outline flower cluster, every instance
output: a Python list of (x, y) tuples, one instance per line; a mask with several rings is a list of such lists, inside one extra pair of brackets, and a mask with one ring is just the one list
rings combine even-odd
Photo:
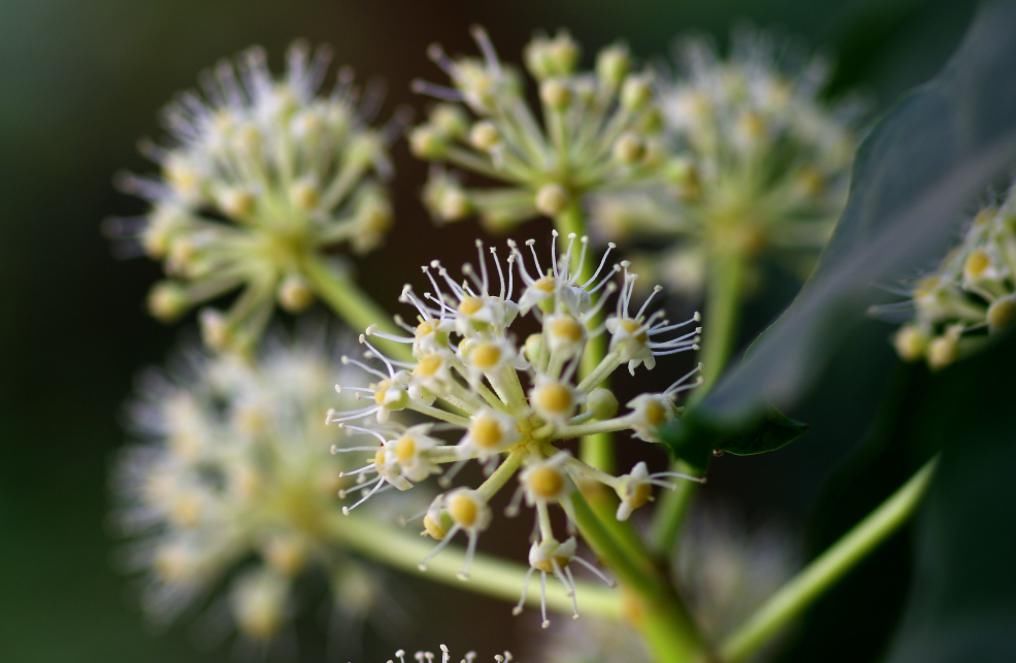
[(524, 49), (525, 66), (539, 87), (540, 111), (534, 112), (527, 101), (525, 86), (518, 72), (500, 61), (486, 32), (474, 27), (473, 34), (483, 58), (451, 58), (435, 45), (429, 55), (450, 77), (451, 87), (417, 81), (416, 90), (445, 102), (435, 106), (427, 120), (410, 133), (411, 150), (420, 158), (457, 168), (505, 184), (495, 188), (467, 188), (457, 175), (435, 168), (425, 189), (424, 200), (437, 218), (451, 221), (478, 214), (489, 227), (504, 228), (537, 215), (558, 216), (588, 193), (631, 184), (646, 178), (660, 161), (659, 116), (649, 75), (633, 72), (628, 50), (617, 44), (599, 52), (594, 71), (579, 71), (580, 48), (566, 32), (534, 38)]
[(597, 197), (593, 212), (594, 225), (601, 235), (619, 241), (665, 241), (668, 248), (637, 264), (657, 267), (651, 274), (676, 289), (696, 292), (701, 288), (707, 256), (730, 252), (749, 257), (768, 252), (799, 271), (809, 269), (815, 252), (823, 246), (844, 205), (855, 140), (851, 127), (857, 104), (829, 105), (819, 97), (827, 78), (822, 64), (815, 61), (800, 65), (782, 52), (778, 58), (775, 46), (761, 34), (744, 32), (735, 33), (730, 56), (725, 59), (705, 40), (693, 39), (678, 45), (676, 71), (659, 74), (663, 128), (672, 154), (651, 186)]
[[(407, 335), (389, 335), (371, 328), (359, 339), (366, 348), (366, 361), (343, 358), (375, 379), (369, 387), (337, 387), (341, 392), (354, 391), (367, 403), (359, 408), (331, 411), (327, 418), (353, 435), (375, 440), (376, 444), (338, 449), (371, 454), (368, 463), (351, 473), (361, 480), (362, 497), (344, 510), (350, 512), (373, 495), (391, 489), (404, 491), (436, 474), (447, 491), (437, 497), (423, 516), (423, 531), (438, 542), (429, 559), (461, 532), (469, 540), (465, 578), (480, 534), (492, 524), (491, 500), (516, 476), (518, 481), (506, 513), (517, 513), (523, 500), (537, 514), (529, 554), (529, 577), (538, 572), (542, 591), (549, 575), (560, 581), (574, 598), (573, 562), (599, 574), (593, 566), (578, 556), (570, 497), (580, 484), (596, 483), (614, 491), (621, 502), (616, 515), (621, 521), (652, 498), (653, 486), (671, 487), (675, 473), (650, 473), (644, 461), (619, 477), (600, 471), (572, 456), (562, 443), (593, 433), (626, 431), (645, 441), (657, 441), (657, 428), (676, 413), (678, 395), (698, 384), (698, 367), (660, 393), (644, 393), (631, 400), (622, 414), (615, 394), (603, 384), (620, 367), (653, 369), (659, 357), (697, 349), (699, 315), (674, 324), (652, 306), (653, 294), (639, 305), (632, 299), (636, 278), (625, 261), (609, 265), (609, 251), (598, 261), (591, 258), (587, 238), (567, 237), (562, 251), (555, 231), (549, 257), (541, 258), (532, 239), (520, 246), (510, 241), (506, 258), (477, 241), (478, 263), (464, 266), (458, 282), (438, 260), (422, 268), (431, 290), (421, 294), (406, 284), (400, 299), (415, 309), (415, 324), (396, 319)], [(588, 343), (601, 335), (609, 339), (608, 351), (595, 369), (579, 380), (578, 365)], [(470, 460), (480, 463), (487, 478), (477, 487), (451, 487), (454, 477)], [(387, 358), (370, 340), (373, 336), (412, 347), (412, 360), (407, 362)], [(562, 509), (568, 523), (568, 535), (561, 535), (552, 524), (551, 507)], [(398, 411), (412, 411), (423, 419), (409, 426), (389, 418)], [(521, 343), (516, 335), (528, 326), (539, 327)], [(597, 266), (588, 278), (582, 277), (588, 260)], [(605, 322), (598, 322), (605, 307), (611, 311)], [(525, 586), (517, 611), (526, 602)]]
[(342, 370), (337, 359), (324, 350), (333, 340), (307, 336), (284, 342), (269, 338), (269, 348), (255, 365), (228, 354), (211, 358), (197, 352), (188, 355), (179, 376), (149, 375), (130, 414), (143, 441), (125, 450), (118, 468), (116, 488), (119, 503), (118, 522), (132, 538), (128, 558), (132, 567), (146, 576), (146, 608), (157, 621), (170, 621), (185, 609), (205, 603), (210, 592), (228, 586), (228, 606), (239, 633), (259, 642), (274, 636), (293, 613), (299, 579), (310, 577), (329, 586), (337, 606), (348, 614), (368, 609), (374, 592), (366, 570), (334, 545), (327, 529), (344, 523), (335, 513), (334, 502), (342, 466), (328, 451), (335, 433), (321, 419), (335, 374)]
[(975, 216), (959, 246), (949, 253), (935, 271), (920, 279), (909, 293), (912, 300), (902, 303), (903, 307), (913, 318), (898, 330), (895, 337), (895, 346), (900, 356), (907, 361), (926, 360), (932, 368), (941, 368), (954, 362), (965, 350), (977, 345), (979, 339), (1010, 327), (1016, 319), (1016, 188), (1013, 188), (1000, 206), (984, 208)]
[[(123, 220), (121, 232), (135, 238), (147, 255), (162, 262), (169, 279), (156, 283), (149, 295), (151, 314), (165, 320), (175, 319), (190, 308), (242, 287), (243, 291), (227, 314), (208, 308), (201, 317), (206, 342), (214, 348), (250, 346), (264, 328), (276, 302), (285, 309), (298, 312), (313, 302), (314, 288), (308, 273), (309, 262), (323, 259), (326, 250), (346, 241), (357, 253), (372, 249), (383, 237), (391, 221), (390, 203), (376, 176), (390, 170), (386, 150), (394, 132), (369, 129), (363, 118), (373, 110), (358, 107), (350, 71), (342, 70), (331, 93), (321, 91), (331, 56), (323, 47), (312, 53), (300, 42), (289, 50), (285, 74), (277, 79), (269, 72), (263, 50), (253, 48), (232, 64), (226, 60), (203, 78), (202, 92), (187, 92), (165, 110), (165, 123), (170, 134), (169, 146), (144, 145), (145, 153), (162, 167), (160, 177), (124, 176), (125, 189), (150, 201), (151, 207), (143, 217)], [(376, 106), (376, 100), (366, 99), (363, 106)]]
[[(412, 660), (421, 663), (438, 663), (437, 654), (429, 651), (416, 651), (412, 656)], [(452, 657), (449, 648), (443, 644), (440, 647), (440, 663), (451, 663)], [(501, 654), (495, 655), (494, 658), (495, 663), (508, 663), (515, 660), (510, 652), (506, 651)], [(395, 659), (389, 659), (386, 663), (406, 663), (407, 652), (401, 649), (395, 652)], [(461, 659), (461, 663), (475, 663), (478, 655), (474, 652), (469, 652)]]

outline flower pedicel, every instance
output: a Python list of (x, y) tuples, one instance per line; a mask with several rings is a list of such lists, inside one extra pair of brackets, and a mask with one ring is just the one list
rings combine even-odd
[[(422, 268), (431, 290), (420, 294), (407, 284), (399, 299), (415, 309), (415, 325), (396, 317), (406, 336), (393, 336), (371, 328), (359, 339), (366, 347), (367, 363), (347, 357), (342, 360), (361, 369), (376, 381), (368, 388), (336, 386), (340, 392), (354, 391), (368, 404), (355, 409), (329, 412), (327, 419), (354, 435), (374, 440), (377, 444), (337, 450), (372, 454), (368, 463), (355, 471), (362, 496), (344, 510), (348, 513), (377, 493), (393, 488), (403, 491), (434, 474), (448, 491), (438, 496), (423, 516), (424, 532), (439, 542), (421, 566), (461, 532), (468, 540), (467, 562), (460, 575), (466, 579), (479, 535), (493, 522), (490, 500), (517, 476), (517, 485), (507, 511), (514, 515), (523, 501), (536, 512), (526, 586), (516, 611), (521, 610), (529, 578), (538, 572), (542, 591), (550, 574), (574, 596), (574, 563), (604, 578), (593, 566), (578, 556), (569, 496), (583, 483), (598, 483), (615, 492), (621, 502), (616, 516), (622, 520), (651, 499), (653, 486), (671, 487), (677, 473), (649, 473), (641, 462), (630, 473), (614, 476), (587, 465), (560, 445), (590, 433), (628, 431), (641, 440), (655, 442), (658, 427), (677, 412), (676, 397), (699, 383), (697, 367), (662, 392), (643, 394), (630, 401), (622, 414), (613, 391), (603, 385), (612, 373), (625, 365), (633, 375), (641, 366), (651, 370), (658, 357), (697, 350), (699, 314), (673, 324), (651, 305), (658, 288), (639, 305), (632, 298), (637, 277), (625, 261), (610, 265), (608, 249), (589, 278), (579, 278), (589, 254), (587, 238), (570, 235), (559, 253), (555, 231), (549, 258), (541, 260), (533, 239), (520, 246), (510, 241), (507, 258), (477, 241), (478, 263), (462, 267), (463, 279), (457, 282), (437, 260)], [(609, 337), (608, 351), (595, 370), (579, 380), (577, 368), (588, 341), (599, 334)], [(481, 464), (487, 477), (477, 488), (451, 487), (457, 472), (471, 460)], [(404, 362), (385, 357), (370, 340), (375, 336), (412, 347), (412, 361)], [(563, 535), (552, 526), (551, 507), (563, 509), (569, 530)], [(397, 411), (414, 411), (423, 422), (409, 426), (389, 419)], [(534, 322), (540, 329), (519, 343), (516, 329)], [(605, 323), (593, 322), (604, 308), (610, 311)]]

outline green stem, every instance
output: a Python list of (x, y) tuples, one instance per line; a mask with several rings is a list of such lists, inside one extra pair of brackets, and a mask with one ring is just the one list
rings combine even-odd
[[(348, 273), (329, 266), (325, 260), (315, 257), (307, 260), (303, 267), (304, 273), (318, 297), (325, 301), (340, 318), (355, 331), (363, 331), (372, 326), (384, 332), (396, 335), (405, 335), (405, 331), (395, 326), (391, 314), (379, 306), (362, 291)], [(399, 359), (410, 359), (410, 346), (379, 338), (371, 339), (386, 352)]]
[[(457, 577), (466, 562), (465, 552), (451, 545), (427, 563), (427, 571), (420, 571), (418, 564), (432, 549), (433, 542), (401, 529), (397, 529), (370, 519), (352, 515), (334, 517), (327, 524), (330, 535), (345, 547), (371, 559), (419, 576), (457, 586), (463, 589), (510, 601), (517, 601), (526, 580), (526, 569), (520, 565), (479, 554), (473, 560), (470, 579), (464, 582)], [(584, 583), (576, 583), (579, 606), (584, 613), (606, 618), (620, 619), (621, 606), (618, 594), (608, 588)], [(554, 583), (549, 583), (547, 589), (547, 607), (570, 615), (572, 611), (571, 599), (564, 588)], [(539, 605), (539, 592), (529, 592), (526, 600), (531, 604)]]
[(712, 660), (708, 650), (683, 602), (659, 571), (638, 564), (614, 538), (579, 492), (575, 492), (570, 503), (573, 516), (583, 537), (600, 559), (617, 577), (621, 584), (637, 602), (628, 611), (627, 617), (641, 630), (654, 654), (655, 660), (660, 662), (689, 663)]
[[(689, 402), (693, 405), (703, 398), (722, 372), (730, 356), (734, 344), (743, 289), (746, 264), (743, 256), (737, 253), (716, 254), (709, 260), (710, 270), (704, 322), (702, 347), (703, 383), (693, 394)], [(683, 480), (675, 490), (664, 495), (654, 517), (650, 530), (651, 547), (655, 553), (661, 556), (665, 555), (673, 548), (692, 499), (699, 484)], [(697, 470), (678, 460), (672, 469), (678, 472), (695, 474)]]
[(819, 596), (839, 580), (863, 558), (904, 524), (916, 509), (929, 484), (937, 461), (937, 457), (930, 461), (890, 497), (771, 597), (748, 621), (726, 640), (721, 649), (723, 660), (732, 663), (744, 660), (757, 651), (778, 634), (797, 617)]
[[(582, 437), (580, 448), (580, 456), (583, 461), (596, 468), (608, 472), (613, 471), (614, 463), (612, 439), (610, 433), (597, 433)], [(581, 207), (578, 202), (572, 202), (566, 209), (554, 218), (555, 227), (565, 239), (573, 232), (580, 238), (587, 233)], [(584, 377), (594, 371), (605, 355), (607, 350), (606, 337), (602, 334), (588, 340), (580, 367), (580, 376)], [(591, 277), (597, 261), (587, 258), (578, 277), (583, 281)], [(593, 327), (601, 324), (602, 314), (589, 322)]]

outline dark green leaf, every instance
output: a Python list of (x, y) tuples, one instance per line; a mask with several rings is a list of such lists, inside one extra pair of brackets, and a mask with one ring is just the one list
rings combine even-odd
[(789, 412), (810, 389), (821, 388), (820, 378), (833, 362), (851, 362), (858, 376), (887, 370), (893, 363), (874, 362), (851, 346), (852, 337), (882, 323), (869, 319), (868, 308), (889, 298), (883, 286), (902, 283), (933, 264), (946, 252), (981, 195), (1016, 163), (1016, 86), (1005, 84), (1016, 69), (1016, 3), (987, 4), (972, 25), (960, 49), (939, 76), (901, 101), (872, 131), (862, 145), (855, 165), (854, 182), (846, 211), (816, 271), (795, 300), (699, 405), (685, 415), (691, 421), (667, 432), (669, 445), (694, 463), (714, 448), (734, 450), (745, 445), (745, 439), (769, 439), (770, 407)]

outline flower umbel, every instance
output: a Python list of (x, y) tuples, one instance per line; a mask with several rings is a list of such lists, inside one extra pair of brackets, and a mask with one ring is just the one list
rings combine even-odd
[[(667, 485), (673, 473), (650, 474), (642, 463), (630, 474), (614, 476), (587, 465), (561, 446), (589, 433), (629, 431), (642, 439), (654, 440), (657, 427), (677, 413), (676, 397), (699, 383), (697, 367), (662, 393), (641, 395), (630, 403), (630, 410), (619, 415), (617, 399), (604, 383), (620, 367), (651, 369), (659, 357), (697, 349), (699, 316), (671, 324), (662, 310), (652, 310), (652, 295), (637, 305), (632, 297), (636, 278), (625, 261), (610, 266), (607, 251), (589, 278), (581, 278), (585, 261), (590, 260), (586, 238), (568, 237), (561, 252), (555, 231), (549, 257), (541, 258), (532, 239), (521, 247), (510, 241), (507, 258), (477, 241), (478, 263), (463, 266), (463, 279), (457, 282), (438, 260), (422, 268), (431, 290), (420, 294), (407, 284), (400, 299), (415, 309), (415, 325), (396, 318), (406, 336), (387, 335), (371, 328), (361, 337), (367, 361), (344, 357), (376, 380), (369, 388), (353, 387), (366, 405), (349, 410), (331, 411), (327, 419), (353, 434), (375, 439), (369, 462), (350, 474), (358, 476), (365, 496), (345, 509), (347, 513), (381, 490), (406, 490), (431, 475), (440, 475), (439, 484), (451, 490), (438, 496), (423, 516), (424, 532), (439, 542), (422, 566), (461, 532), (468, 540), (467, 562), (460, 575), (465, 579), (479, 537), (492, 524), (491, 500), (517, 476), (518, 483), (507, 510), (513, 516), (523, 502), (535, 512), (529, 575), (539, 573), (542, 592), (550, 575), (574, 596), (573, 566), (579, 565), (602, 577), (592, 565), (577, 556), (570, 497), (580, 484), (598, 483), (615, 492), (623, 504), (622, 519), (650, 499), (652, 486)], [(596, 369), (580, 380), (576, 373), (586, 343), (601, 334), (609, 337), (609, 350)], [(407, 363), (387, 358), (371, 343), (372, 336), (413, 347), (413, 359)], [(480, 463), (487, 477), (478, 487), (450, 487), (460, 469), (471, 460)], [(425, 423), (409, 426), (390, 420), (390, 412), (405, 410), (423, 418)], [(560, 536), (551, 522), (551, 509), (562, 509), (568, 522), (568, 536)], [(530, 323), (540, 328), (519, 344), (517, 333)], [(595, 322), (604, 307), (612, 311), (605, 324)]]
[(376, 178), (391, 171), (386, 151), (395, 131), (373, 130), (364, 122), (377, 108), (377, 95), (369, 95), (360, 106), (350, 70), (340, 70), (335, 87), (323, 90), (331, 53), (323, 47), (312, 52), (299, 42), (289, 50), (285, 74), (275, 77), (268, 69), (264, 52), (255, 47), (232, 63), (224, 61), (203, 77), (201, 91), (186, 92), (165, 110), (164, 121), (169, 133), (168, 145), (143, 144), (143, 152), (161, 166), (160, 176), (124, 176), (123, 188), (150, 201), (151, 207), (143, 217), (123, 220), (121, 232), (135, 238), (147, 255), (162, 262), (169, 279), (156, 284), (149, 295), (149, 309), (158, 319), (173, 320), (195, 306), (237, 289), (243, 291), (226, 314), (208, 308), (201, 316), (206, 341), (214, 348), (250, 346), (264, 329), (276, 302), (288, 311), (304, 310), (314, 299), (314, 290), (306, 274), (308, 261), (323, 258), (327, 250), (346, 242), (354, 252), (368, 251), (381, 241), (391, 222), (389, 199)]
[(896, 332), (895, 345), (900, 356), (907, 361), (925, 360), (933, 368), (942, 368), (952, 363), (965, 353), (972, 350), (988, 336), (1009, 328), (1016, 320), (1016, 188), (1012, 188), (1002, 205), (983, 208), (971, 222), (961, 243), (947, 255), (937, 269), (918, 280), (909, 292), (910, 301), (879, 308), (880, 312), (893, 312), (902, 309), (911, 319)]
[(721, 57), (709, 42), (696, 38), (679, 44), (676, 71), (659, 73), (663, 129), (671, 156), (653, 187), (597, 197), (592, 220), (599, 233), (616, 241), (663, 240), (674, 245), (636, 264), (657, 267), (652, 274), (676, 289), (697, 292), (702, 284), (707, 256), (734, 253), (751, 258), (769, 252), (796, 271), (806, 272), (818, 250), (823, 247), (845, 201), (855, 140), (851, 125), (857, 109), (851, 104), (830, 104), (818, 98), (828, 78), (824, 66), (817, 61), (798, 63), (763, 35), (751, 32), (735, 33), (730, 57)]
[[(442, 644), (439, 649), (440, 659), (437, 658), (438, 654), (430, 651), (418, 651), (412, 654), (412, 659), (405, 658), (410, 655), (405, 651), (401, 649), (395, 652), (395, 659), (389, 659), (386, 663), (406, 663), (408, 659), (419, 663), (451, 663), (453, 660), (449, 649), (446, 645)], [(508, 663), (514, 659), (510, 652), (506, 651), (501, 654), (495, 655), (493, 659), (496, 663)], [(474, 663), (478, 660), (476, 652), (467, 652), (459, 663)]]
[(326, 578), (337, 608), (349, 615), (368, 610), (373, 589), (364, 579), (365, 569), (338, 548), (326, 533), (325, 523), (334, 517), (334, 498), (340, 484), (341, 457), (328, 456), (333, 431), (320, 420), (332, 379), (342, 368), (326, 350), (335, 340), (305, 335), (286, 343), (269, 336), (267, 351), (253, 365), (229, 354), (211, 358), (199, 352), (191, 353), (180, 376), (152, 375), (142, 384), (139, 397), (130, 414), (144, 441), (128, 448), (121, 459), (116, 487), (122, 505), (116, 517), (132, 538), (129, 560), (147, 579), (145, 604), (154, 619), (168, 622), (224, 582), (228, 587), (228, 606), (238, 630), (248, 638), (262, 642), (277, 634), (296, 611), (296, 582), (309, 574)]
[(444, 102), (434, 107), (428, 120), (410, 133), (411, 150), (420, 158), (454, 167), (505, 184), (496, 188), (466, 187), (454, 174), (435, 168), (425, 190), (425, 202), (437, 218), (450, 221), (478, 214), (490, 227), (505, 228), (537, 215), (556, 216), (590, 192), (631, 184), (647, 177), (659, 160), (659, 115), (654, 103), (650, 76), (633, 73), (628, 49), (617, 44), (598, 53), (595, 71), (579, 71), (580, 49), (563, 30), (553, 37), (537, 36), (524, 49), (526, 69), (539, 86), (540, 109), (534, 113), (526, 99), (524, 82), (518, 72), (500, 60), (485, 30), (473, 28), (473, 34), (483, 58), (451, 58), (438, 46), (432, 46), (428, 54), (450, 78), (451, 87), (416, 81), (414, 89)]

